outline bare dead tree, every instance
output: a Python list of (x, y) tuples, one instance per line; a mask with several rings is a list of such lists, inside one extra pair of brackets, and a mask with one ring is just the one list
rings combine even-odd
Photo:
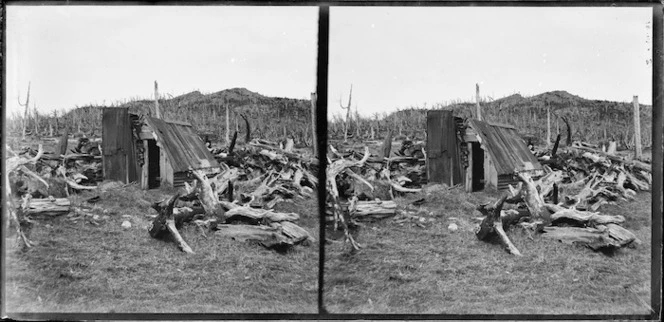
[(37, 104), (33, 103), (34, 122), (34, 131), (35, 135), (39, 135), (39, 116), (36, 105)]
[(161, 119), (161, 115), (159, 105), (158, 98), (159, 100), (158, 85), (158, 84), (156, 80), (154, 82), (154, 94), (155, 106), (156, 118), (157, 118)]
[(568, 121), (565, 117), (561, 116), (561, 118), (566, 125), (567, 131), (566, 145), (569, 146), (571, 146), (572, 142), (571, 135), (571, 127)]
[(360, 136), (360, 116), (358, 110), (357, 105), (356, 103), (355, 112), (355, 116), (356, 132), (356, 136), (359, 140)]
[(480, 102), (480, 93), (479, 84), (476, 83), (476, 117), (478, 120), (482, 120)]
[(347, 142), (348, 130), (350, 124), (351, 108), (350, 110), (352, 98), (352, 85), (351, 83), (350, 89), (348, 105), (347, 106), (343, 106), (341, 102), (341, 96), (339, 102), (341, 108), (346, 110), (346, 117), (344, 129), (344, 142)]
[(315, 159), (318, 155), (318, 149), (317, 145), (318, 145), (316, 129), (316, 111), (317, 97), (317, 93), (313, 92), (315, 93), (311, 93), (311, 109), (312, 131), (312, 135), (313, 145), (312, 143), (313, 151), (313, 155)]
[(641, 141), (640, 120), (640, 108), (638, 100), (638, 96), (634, 95), (633, 97), (633, 101), (634, 133), (634, 140), (635, 156), (636, 160), (641, 159), (642, 155)]
[(19, 93), (18, 102), (19, 106), (21, 106), (25, 107), (24, 112), (23, 122), (22, 131), (22, 139), (25, 140), (27, 121), (28, 113), (28, 109), (30, 96), (30, 92), (31, 82), (29, 82), (28, 87), (26, 100), (24, 104), (23, 105), (20, 101), (20, 91)]
[(250, 141), (251, 132), (250, 125), (247, 118), (246, 118), (244, 114), (240, 114), (245, 123), (246, 127), (245, 143), (249, 143)]
[(227, 143), (230, 142), (230, 121), (229, 110), (229, 106), (228, 102), (225, 102), (226, 114), (225, 120), (226, 122), (226, 134), (225, 138)]

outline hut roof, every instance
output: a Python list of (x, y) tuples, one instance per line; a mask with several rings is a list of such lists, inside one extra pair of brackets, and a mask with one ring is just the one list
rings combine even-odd
[(498, 175), (510, 174), (514, 173), (515, 169), (519, 171), (536, 170), (542, 170), (542, 167), (536, 158), (528, 148), (525, 142), (518, 134), (515, 128), (493, 124), (471, 119), (468, 126), (472, 127), (477, 134), (479, 142), (489, 154), (495, 165)]
[(174, 172), (180, 172), (189, 170), (189, 168), (196, 169), (219, 167), (219, 163), (215, 159), (206, 147), (202, 139), (196, 134), (191, 125), (187, 123), (171, 122), (165, 121), (161, 119), (145, 116), (145, 122), (152, 128), (158, 145), (163, 149), (170, 161)]

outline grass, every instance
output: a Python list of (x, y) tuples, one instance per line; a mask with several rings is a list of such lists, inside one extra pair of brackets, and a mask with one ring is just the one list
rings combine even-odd
[[(36, 220), (30, 232), (30, 239), (38, 245), (28, 250), (18, 249), (14, 237), (6, 238), (6, 312), (139, 312), (143, 313), (164, 312), (187, 313), (317, 313), (318, 247), (316, 243), (308, 247), (297, 246), (286, 254), (280, 254), (255, 244), (239, 242), (210, 234), (205, 238), (194, 225), (186, 225), (180, 232), (196, 253), (191, 256), (179, 251), (174, 243), (157, 240), (150, 237), (146, 229), (151, 221), (148, 214), (157, 214), (150, 207), (150, 203), (170, 196), (175, 191), (159, 190), (143, 191), (133, 186), (101, 194), (101, 201), (93, 206), (89, 205), (91, 215), (98, 215), (97, 220), (88, 215), (77, 219), (64, 216)], [(301, 217), (299, 224), (318, 239), (318, 216), (316, 199), (298, 201), (285, 201), (278, 204), (274, 210), (300, 213)], [(84, 198), (93, 196), (92, 192), (70, 198), (75, 206), (84, 206)], [(121, 223), (127, 219), (133, 225), (128, 229), (121, 228)]]
[[(524, 256), (516, 257), (509, 254), (499, 244), (479, 241), (474, 235), (475, 217), (482, 216), (473, 208), (479, 203), (496, 200), (497, 192), (481, 192), (468, 194), (459, 190), (431, 189), (429, 194), (423, 192), (398, 198), (399, 209), (425, 218), (424, 229), (410, 222), (398, 224), (394, 218), (367, 224), (356, 233), (356, 240), (365, 247), (353, 255), (349, 251), (349, 245), (340, 241), (326, 245), (324, 304), (329, 313), (479, 314), (649, 314), (650, 292), (650, 215), (651, 195), (644, 193), (639, 194), (637, 200), (616, 205), (606, 205), (599, 209), (604, 213), (625, 215), (627, 221), (624, 226), (636, 234), (644, 244), (631, 248), (621, 249), (611, 256), (582, 247), (563, 244), (535, 235), (530, 239), (528, 233), (517, 228), (508, 230), (508, 235)], [(426, 198), (426, 203), (418, 207), (408, 204), (420, 198)], [(459, 231), (453, 232), (446, 229), (451, 222), (459, 226)]]

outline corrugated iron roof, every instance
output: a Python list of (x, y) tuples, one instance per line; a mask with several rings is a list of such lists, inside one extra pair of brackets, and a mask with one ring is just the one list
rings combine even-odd
[(194, 131), (190, 124), (184, 123), (169, 122), (159, 119), (145, 116), (146, 123), (152, 128), (158, 144), (162, 147), (171, 163), (174, 172), (180, 172), (189, 170), (189, 168), (198, 169), (214, 167), (219, 167), (219, 163), (215, 159), (206, 147), (203, 141)]
[(469, 122), (469, 126), (473, 128), (478, 135), (480, 143), (489, 154), (495, 165), (498, 175), (512, 174), (516, 168), (518, 171), (535, 170), (542, 170), (542, 167), (536, 158), (528, 148), (523, 140), (518, 134), (515, 128), (492, 124), (472, 119)]

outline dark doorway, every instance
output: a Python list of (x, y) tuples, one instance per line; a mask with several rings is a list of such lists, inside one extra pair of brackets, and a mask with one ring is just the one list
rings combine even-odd
[(484, 170), (484, 151), (478, 142), (472, 142), (472, 156), (473, 160), (472, 165), (472, 191), (476, 191), (483, 190), (485, 185)]
[(155, 140), (148, 140), (148, 187), (150, 189), (159, 187), (161, 179), (160, 176), (160, 152)]

